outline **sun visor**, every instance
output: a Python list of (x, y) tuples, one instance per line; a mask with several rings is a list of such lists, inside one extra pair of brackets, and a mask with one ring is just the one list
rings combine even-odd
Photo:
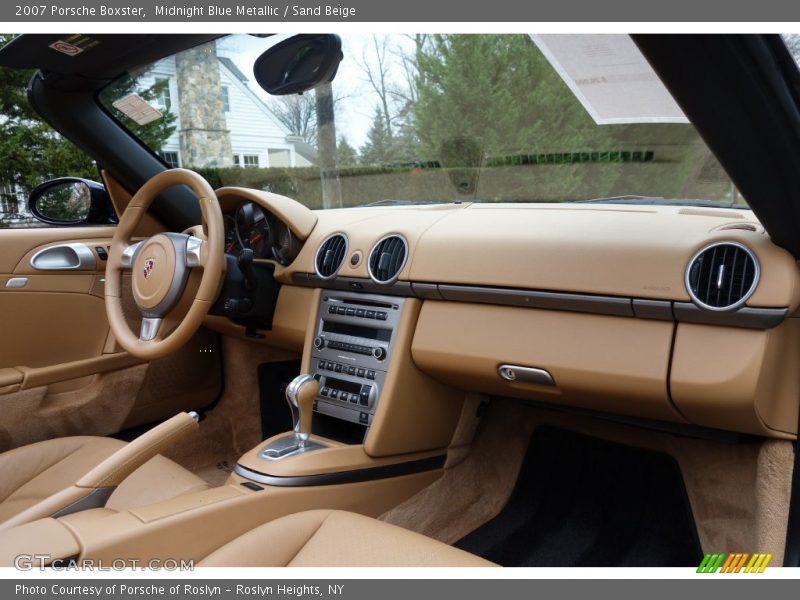
[(688, 120), (649, 64), (629, 36), (620, 34), (572, 35), (548, 34), (544, 35), (530, 35), (533, 41), (597, 124), (664, 123), (688, 123)]

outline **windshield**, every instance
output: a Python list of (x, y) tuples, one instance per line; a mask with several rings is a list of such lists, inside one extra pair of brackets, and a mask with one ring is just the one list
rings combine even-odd
[[(195, 169), (215, 186), (238, 185), (289, 195), (312, 208), (333, 208), (375, 204), (462, 202), (547, 202), (588, 201), (747, 207), (734, 185), (627, 36), (433, 35), (342, 35), (344, 58), (333, 82), (301, 95), (274, 97), (261, 90), (251, 72), (260, 53), (283, 37), (229, 36), (157, 62), (105, 89), (100, 100), (169, 166)], [(332, 99), (334, 120), (323, 124), (317, 117), (327, 97)], [(134, 94), (156, 111), (135, 113), (142, 105), (130, 106)]]

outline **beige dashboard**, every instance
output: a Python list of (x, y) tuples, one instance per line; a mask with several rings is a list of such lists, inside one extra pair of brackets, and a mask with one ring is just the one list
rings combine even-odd
[[(283, 220), (304, 243), (289, 265), (276, 265), (275, 276), (282, 284), (274, 328), (297, 333), (276, 343), (299, 350), (300, 330), (315, 318), (301, 322), (303, 313), (317, 308), (301, 291), (312, 287), (419, 297), (423, 300), (411, 346), (411, 358), (420, 370), (453, 388), (599, 412), (773, 437), (795, 437), (798, 419), (800, 331), (796, 316), (800, 300), (800, 271), (792, 256), (772, 243), (751, 211), (688, 207), (540, 204), (531, 205), (463, 203), (308, 211), (292, 201), (266, 194), (241, 194), (241, 200), (256, 201)], [(760, 271), (753, 291), (736, 310), (711, 310), (694, 304), (686, 286), (686, 266), (701, 249), (716, 242), (735, 242), (752, 251)], [(384, 285), (371, 280), (367, 266), (372, 248), (388, 234), (398, 234), (408, 243), (407, 257), (395, 281)], [(334, 233), (343, 233), (347, 242), (346, 256), (333, 278), (320, 278), (316, 265), (319, 246)], [(552, 377), (552, 384), (509, 381), (498, 375), (503, 363), (544, 370)], [(233, 207), (237, 191), (228, 189), (220, 200)], [(292, 324), (282, 322), (281, 314), (295, 319)]]

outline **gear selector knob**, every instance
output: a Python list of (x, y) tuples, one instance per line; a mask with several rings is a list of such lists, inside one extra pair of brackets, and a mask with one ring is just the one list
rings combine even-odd
[(319, 392), (319, 382), (310, 374), (301, 374), (291, 381), (286, 389), (286, 398), (292, 414), (296, 442), (300, 448), (304, 448), (311, 432), (313, 409), (313, 403)]

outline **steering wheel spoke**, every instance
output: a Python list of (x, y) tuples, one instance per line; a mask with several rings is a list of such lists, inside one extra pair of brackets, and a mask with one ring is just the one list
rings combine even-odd
[(142, 341), (150, 341), (156, 338), (162, 324), (162, 318), (153, 318), (143, 317), (141, 324), (139, 338)]
[(190, 236), (187, 241), (185, 263), (187, 267), (192, 268), (205, 266), (205, 246), (207, 242), (195, 236)]
[(137, 242), (126, 247), (122, 254), (120, 261), (120, 266), (124, 269), (132, 269), (135, 256), (137, 251), (141, 246), (143, 242)]

